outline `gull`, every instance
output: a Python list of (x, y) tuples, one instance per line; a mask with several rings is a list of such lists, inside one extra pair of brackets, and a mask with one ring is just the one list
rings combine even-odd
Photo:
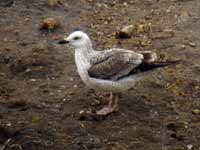
[(81, 31), (74, 31), (68, 36), (63, 39), (64, 40), (59, 41), (59, 44), (71, 44), (75, 49), (75, 61), (78, 72), (82, 80), (88, 87), (96, 90), (97, 91), (103, 91), (110, 92), (110, 96), (108, 100), (108, 104), (101, 109), (95, 112), (98, 115), (107, 115), (118, 110), (118, 105), (119, 93), (126, 91), (133, 87), (137, 81), (142, 80), (147, 74), (147, 73), (156, 68), (167, 66), (174, 62), (158, 62), (156, 53), (150, 51), (146, 51), (136, 52), (129, 50), (117, 48), (113, 48), (105, 50), (99, 51), (93, 49), (92, 43), (89, 37), (85, 32)]

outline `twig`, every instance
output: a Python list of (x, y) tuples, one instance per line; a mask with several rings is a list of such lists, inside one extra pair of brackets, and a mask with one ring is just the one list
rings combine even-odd
[(11, 139), (9, 138), (3, 145), (0, 150), (5, 150), (5, 149), (8, 145), (10, 143)]
[(0, 150), (6, 150), (6, 147), (15, 148), (16, 146), (19, 150), (23, 150), (22, 146), (18, 144), (10, 144), (12, 145), (9, 144), (11, 140), (11, 138), (9, 138), (3, 145)]
[(13, 144), (8, 147), (12, 148), (17, 147), (20, 149), (18, 150), (23, 150), (22, 146), (19, 144)]

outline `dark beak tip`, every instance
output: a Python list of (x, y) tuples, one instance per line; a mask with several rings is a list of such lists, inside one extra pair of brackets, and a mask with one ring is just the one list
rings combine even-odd
[(57, 44), (68, 44), (70, 42), (65, 40), (61, 40), (57, 42), (59, 43)]

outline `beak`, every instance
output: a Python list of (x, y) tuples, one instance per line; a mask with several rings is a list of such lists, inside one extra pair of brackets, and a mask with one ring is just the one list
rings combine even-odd
[(64, 38), (64, 39), (59, 41), (58, 44), (68, 44), (69, 42), (69, 40), (68, 40)]

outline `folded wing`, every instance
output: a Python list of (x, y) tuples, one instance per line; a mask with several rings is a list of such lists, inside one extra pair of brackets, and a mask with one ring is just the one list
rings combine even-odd
[(100, 54), (102, 55), (97, 56), (96, 59), (93, 59), (92, 65), (89, 69), (88, 72), (90, 76), (96, 78), (113, 80), (117, 80), (122, 77), (127, 75), (135, 68), (142, 64), (144, 58), (142, 54), (126, 50), (116, 49), (117, 50), (109, 51), (105, 51)]

